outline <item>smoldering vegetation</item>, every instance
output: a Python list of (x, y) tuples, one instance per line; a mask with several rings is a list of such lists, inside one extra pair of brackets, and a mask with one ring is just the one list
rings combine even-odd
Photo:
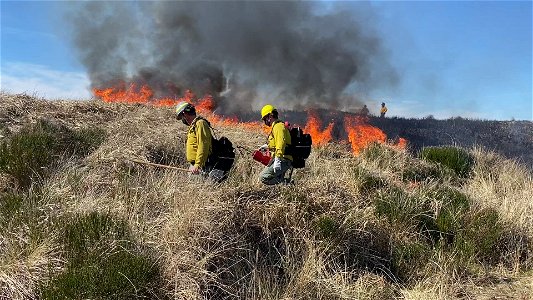
[(183, 167), (185, 128), (175, 120), (171, 109), (146, 106), (96, 102), (46, 101), (22, 95), (2, 94), (0, 116), (0, 297), (12, 299), (100, 298), (203, 299), (489, 299), (503, 296), (516, 299), (533, 297), (531, 288), (533, 260), (532, 172), (525, 166), (485, 149), (448, 146), (428, 147), (416, 154), (385, 144), (372, 144), (355, 157), (344, 143), (331, 143), (314, 149), (305, 169), (294, 171), (295, 185), (266, 187), (259, 183), (257, 177), (261, 167), (244, 149), (262, 144), (265, 133), (250, 131), (238, 125), (218, 126), (216, 130), (241, 146), (235, 167), (227, 181), (219, 185), (189, 181), (187, 174), (132, 163), (131, 159), (162, 162)]

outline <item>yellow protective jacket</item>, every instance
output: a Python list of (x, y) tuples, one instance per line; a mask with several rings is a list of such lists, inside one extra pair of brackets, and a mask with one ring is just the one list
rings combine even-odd
[(192, 123), (188, 130), (186, 145), (186, 158), (188, 162), (192, 163), (199, 168), (203, 168), (209, 156), (212, 152), (212, 134), (210, 126), (206, 120), (202, 118), (197, 117)]
[(380, 111), (382, 113), (386, 113), (387, 112), (387, 108), (386, 107), (382, 107)]
[(272, 154), (272, 157), (278, 157), (286, 159), (292, 161), (293, 159), (291, 155), (285, 155), (285, 152), (287, 145), (291, 145), (291, 138), (289, 130), (287, 129), (282, 121), (277, 121), (272, 124), (270, 133), (268, 137), (268, 146), (269, 150)]

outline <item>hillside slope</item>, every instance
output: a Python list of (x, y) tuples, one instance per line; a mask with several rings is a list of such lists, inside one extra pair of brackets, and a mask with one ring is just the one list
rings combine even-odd
[[(295, 185), (267, 187), (257, 182), (261, 166), (251, 159), (250, 150), (264, 143), (264, 134), (239, 125), (216, 125), (217, 133), (229, 137), (238, 148), (236, 165), (228, 180), (220, 185), (191, 181), (184, 172), (135, 164), (132, 159), (184, 167), (185, 126), (176, 120), (171, 109), (97, 102), (43, 101), (29, 96), (0, 94), (0, 298), (17, 299), (97, 298), (208, 299), (493, 299), (498, 296), (513, 299), (533, 299), (533, 176), (528, 168), (495, 153), (480, 149), (437, 148), (428, 150), (426, 160), (390, 145), (374, 144), (355, 157), (346, 144), (333, 143), (314, 149), (305, 169), (294, 171)], [(464, 172), (460, 173), (448, 155), (465, 158)]]

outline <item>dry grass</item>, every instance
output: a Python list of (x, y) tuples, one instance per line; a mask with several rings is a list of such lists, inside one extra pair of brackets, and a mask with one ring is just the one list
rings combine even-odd
[[(28, 204), (23, 202), (33, 202), (30, 190), (30, 196), (20, 198), (18, 203), (14, 203), (6, 197), (1, 197), (0, 232), (0, 299), (26, 299), (33, 298), (40, 284), (48, 280), (51, 273), (60, 271), (63, 265), (63, 260), (59, 252), (57, 237), (48, 227), (51, 223), (46, 219), (56, 207), (47, 199), (42, 199), (36, 203)], [(15, 209), (5, 209), (9, 205), (20, 206)]]
[(477, 162), (472, 180), (467, 184), (465, 188), (469, 194), (477, 199), (480, 205), (492, 207), (497, 209), (506, 222), (510, 223), (519, 228), (524, 234), (533, 238), (533, 203), (532, 199), (533, 183), (533, 178), (531, 173), (528, 169), (514, 161), (504, 159), (494, 153), (477, 149), (473, 151)]
[[(236, 165), (228, 181), (218, 185), (196, 182), (180, 171), (160, 169), (132, 163), (130, 159), (151, 160), (160, 153), (170, 154), (173, 165), (184, 166), (183, 147), (186, 128), (174, 119), (171, 109), (95, 102), (45, 101), (26, 96), (2, 94), (0, 117), (5, 139), (24, 124), (44, 118), (54, 120), (72, 128), (100, 126), (106, 130), (107, 138), (101, 146), (85, 158), (67, 160), (44, 181), (39, 191), (41, 200), (36, 207), (45, 220), (85, 214), (95, 211), (107, 213), (127, 221), (133, 237), (145, 254), (153, 258), (161, 269), (162, 282), (159, 295), (164, 298), (185, 299), (488, 299), (499, 292), (516, 299), (533, 297), (531, 282), (533, 226), (533, 180), (530, 172), (518, 164), (482, 150), (472, 150), (476, 163), (471, 177), (464, 182), (455, 180), (451, 173), (413, 157), (409, 152), (387, 145), (370, 148), (358, 157), (353, 156), (346, 144), (330, 144), (314, 149), (305, 169), (295, 171), (293, 177), (298, 185), (265, 187), (257, 179), (262, 166), (252, 160), (250, 150), (264, 143), (264, 133), (251, 131), (235, 126), (217, 126), (218, 135), (225, 135), (238, 147)], [(396, 188), (408, 197), (428, 200), (433, 210), (439, 211), (441, 203), (434, 196), (443, 187), (451, 187), (468, 195), (472, 200), (473, 214), (483, 208), (496, 208), (509, 245), (505, 257), (494, 263), (469, 261), (466, 270), (460, 266), (459, 255), (450, 249), (434, 247), (406, 279), (400, 278), (394, 268), (394, 248), (400, 244), (425, 243), (423, 234), (410, 225), (393, 223), (375, 213), (375, 198)], [(42, 238), (35, 242), (30, 242), (26, 220), (18, 225), (6, 225), (0, 231), (0, 298), (23, 299), (37, 297), (41, 286), (62, 271), (65, 261), (56, 229), (41, 231)], [(9, 178), (0, 179), (1, 194), (11, 191)], [(487, 280), (500, 277), (510, 280)]]

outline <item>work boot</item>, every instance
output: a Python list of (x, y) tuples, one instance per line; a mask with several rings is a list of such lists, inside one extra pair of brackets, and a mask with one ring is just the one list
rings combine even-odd
[(294, 185), (294, 180), (288, 178), (284, 178), (283, 180), (283, 184), (288, 185)]

